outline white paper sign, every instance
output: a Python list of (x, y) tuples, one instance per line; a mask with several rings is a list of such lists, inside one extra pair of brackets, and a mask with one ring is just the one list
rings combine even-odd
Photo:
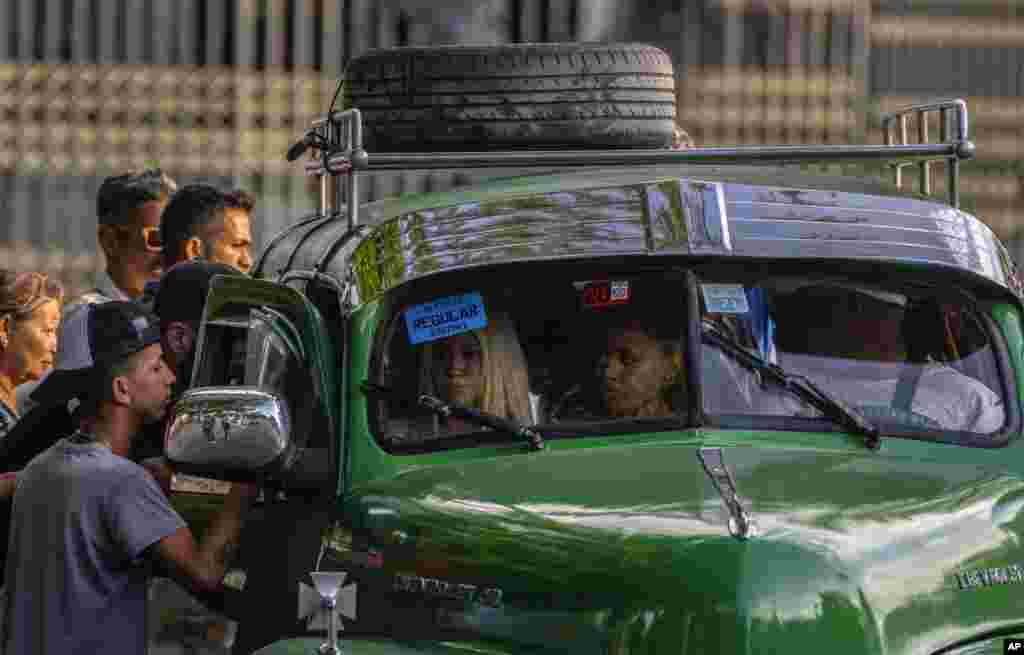
[(701, 284), (701, 288), (707, 310), (710, 313), (744, 314), (749, 312), (749, 305), (742, 285), (730, 284)]

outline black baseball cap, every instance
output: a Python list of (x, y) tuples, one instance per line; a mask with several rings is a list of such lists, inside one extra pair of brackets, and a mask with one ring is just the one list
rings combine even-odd
[(31, 394), (32, 399), (41, 404), (63, 403), (88, 394), (105, 368), (160, 341), (159, 321), (156, 317), (131, 301), (112, 301), (103, 303), (84, 305), (69, 316), (62, 327), (61, 338), (54, 368)]
[(201, 319), (212, 278), (216, 275), (244, 275), (241, 271), (226, 264), (212, 263), (205, 260), (196, 259), (180, 263), (168, 269), (160, 279), (153, 306), (153, 311), (162, 322), (176, 321), (197, 322)]

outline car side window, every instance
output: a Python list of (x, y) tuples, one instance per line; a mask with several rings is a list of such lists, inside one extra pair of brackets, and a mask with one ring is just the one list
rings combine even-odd
[(322, 441), (327, 433), (326, 420), (319, 393), (311, 372), (296, 349), (296, 335), (286, 338), (290, 325), (284, 316), (268, 308), (248, 308), (245, 313), (206, 323), (201, 357), (192, 386), (241, 386), (256, 387), (275, 394), (285, 400), (292, 415), (294, 435), (300, 441), (314, 436)]

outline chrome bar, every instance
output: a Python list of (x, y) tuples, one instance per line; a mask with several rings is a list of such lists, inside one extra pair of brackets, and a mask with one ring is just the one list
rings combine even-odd
[(358, 108), (351, 108), (340, 112), (334, 112), (329, 118), (332, 123), (337, 124), (345, 124), (348, 135), (347, 143), (352, 150), (357, 150), (362, 149), (363, 145), (362, 136), (362, 124), (361, 113)]
[[(907, 115), (901, 115), (898, 120), (899, 136), (899, 145), (908, 145), (907, 120)], [(897, 163), (896, 170), (896, 178), (895, 183), (898, 188), (902, 188), (902, 167)]]
[[(342, 145), (342, 156), (346, 159), (358, 163), (362, 162), (365, 157), (362, 138), (362, 122), (361, 113), (358, 108), (351, 108), (346, 110), (332, 113), (326, 120), (338, 133), (332, 134), (330, 143)], [(357, 170), (352, 170), (346, 177), (346, 216), (349, 230), (353, 229), (358, 224), (358, 196), (359, 190)], [(323, 172), (337, 175), (341, 172), (330, 166), (330, 171)], [(340, 211), (340, 188), (336, 190), (339, 198), (338, 210)], [(349, 168), (354, 169), (358, 167), (354, 164)]]
[[(307, 175), (346, 175), (346, 214), (350, 230), (358, 224), (359, 171), (425, 170), (520, 167), (562, 167), (704, 163), (795, 163), (846, 160), (883, 160), (894, 164), (896, 186), (902, 186), (902, 166), (920, 164), (922, 173), (921, 188), (925, 194), (931, 191), (929, 160), (948, 159), (951, 204), (957, 206), (959, 199), (957, 187), (959, 160), (974, 157), (975, 147), (968, 139), (968, 123), (966, 103), (958, 99), (916, 105), (881, 117), (886, 145), (784, 145), (694, 148), (683, 150), (660, 149), (608, 150), (373, 153), (364, 151), (361, 112), (354, 107), (314, 121), (313, 126), (323, 137), (331, 154), (316, 161), (305, 161), (304, 168)], [(924, 111), (941, 111), (943, 135), (942, 143), (928, 143), (928, 127)], [(920, 113), (921, 143), (908, 144), (907, 123), (909, 114)], [(948, 111), (955, 112), (958, 139), (948, 140)], [(899, 128), (899, 143), (894, 144), (891, 129), (894, 122)], [(336, 211), (340, 212), (341, 185), (335, 188)], [(326, 186), (321, 186), (322, 205), (326, 205)]]
[(319, 188), (318, 213), (322, 216), (327, 215), (328, 211), (327, 189), (328, 179), (328, 174), (322, 174), (318, 176), (319, 178)]
[[(886, 144), (891, 143), (890, 127), (897, 119), (901, 128), (901, 144), (907, 144), (905, 128), (906, 118), (911, 114), (919, 114), (919, 127), (922, 136), (921, 141), (927, 142), (927, 111), (938, 111), (940, 115), (940, 140), (944, 143), (956, 145), (956, 153), (946, 157), (947, 167), (948, 202), (952, 207), (959, 208), (959, 191), (958, 187), (960, 160), (972, 157), (974, 153), (974, 144), (969, 141), (969, 122), (966, 102), (962, 99), (952, 99), (914, 105), (882, 116), (882, 125), (886, 138)], [(930, 192), (930, 176), (927, 163), (922, 163), (921, 188), (923, 192)], [(951, 138), (949, 112), (953, 112), (956, 125), (955, 140)], [(896, 164), (897, 187), (901, 184), (900, 166), (907, 164)]]
[(900, 116), (927, 111), (944, 110), (953, 110), (955, 113), (957, 126), (956, 141), (968, 141), (968, 121), (966, 100), (960, 99), (952, 99), (914, 105), (883, 115), (881, 119), (884, 127)]
[(334, 196), (334, 203), (333, 208), (335, 213), (340, 213), (345, 202), (344, 195), (344, 187), (337, 176), (332, 176)]
[(348, 228), (350, 230), (354, 228), (358, 222), (358, 216), (357, 209), (359, 204), (358, 199), (358, 173), (353, 171), (346, 176), (347, 196), (347, 201), (346, 212)]
[[(929, 195), (931, 190), (930, 177), (930, 164), (929, 160), (925, 160), (919, 163), (920, 171), (919, 188), (922, 195)], [(925, 112), (920, 112), (918, 118), (919, 143), (925, 144), (929, 142), (928, 119), (928, 114)]]
[[(946, 160), (946, 180), (948, 200), (949, 204), (955, 208), (959, 208), (958, 178), (959, 170), (959, 161), (956, 157), (951, 157)], [(950, 109), (943, 107), (940, 111), (940, 140), (945, 142), (949, 140), (950, 130)]]
[[(884, 143), (887, 146), (895, 145), (892, 131), (887, 123), (883, 122), (882, 129), (883, 127)], [(899, 189), (900, 181), (900, 167), (897, 165), (892, 166), (893, 174), (893, 182)]]
[[(409, 169), (427, 170), (461, 168), (632, 165), (648, 165), (682, 163), (736, 163), (789, 162), (794, 163), (831, 160), (907, 160), (907, 164), (921, 159), (972, 156), (972, 151), (954, 143), (935, 144), (881, 145), (785, 146), (749, 146), (722, 148), (696, 148), (684, 150), (619, 150), (404, 153), (366, 153), (363, 161), (355, 160), (343, 153), (329, 157), (330, 174), (342, 174), (352, 170), (379, 171)], [(308, 162), (307, 173), (318, 171), (319, 162)]]

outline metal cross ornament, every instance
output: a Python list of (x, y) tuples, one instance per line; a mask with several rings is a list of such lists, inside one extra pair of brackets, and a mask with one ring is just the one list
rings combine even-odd
[(298, 619), (306, 619), (308, 630), (325, 630), (328, 634), (328, 641), (320, 650), (324, 653), (340, 653), (337, 643), (337, 634), (344, 630), (343, 618), (357, 620), (357, 586), (355, 582), (345, 585), (346, 572), (311, 572), (314, 588), (303, 582), (299, 582)]

